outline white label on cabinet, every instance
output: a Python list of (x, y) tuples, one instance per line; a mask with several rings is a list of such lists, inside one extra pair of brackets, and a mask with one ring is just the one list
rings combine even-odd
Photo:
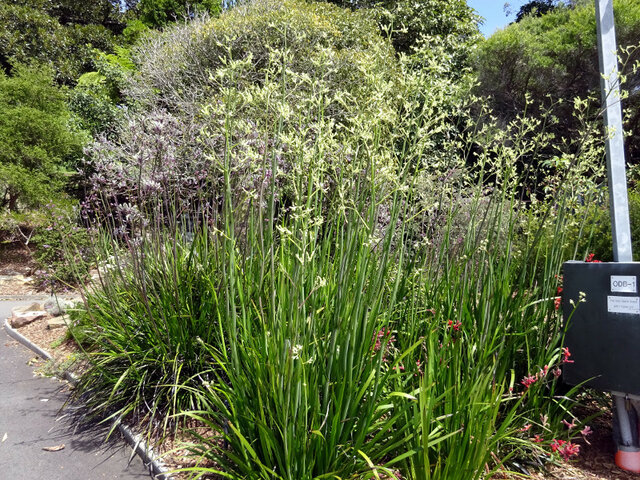
[(636, 276), (624, 276), (612, 275), (610, 278), (611, 292), (632, 293), (637, 293), (637, 285)]
[(633, 297), (611, 296), (607, 296), (607, 307), (609, 313), (636, 314), (640, 314), (640, 297)]

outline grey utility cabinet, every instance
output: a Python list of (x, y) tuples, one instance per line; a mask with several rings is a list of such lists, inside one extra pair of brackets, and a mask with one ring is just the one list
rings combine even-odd
[[(562, 308), (565, 321), (569, 322), (564, 344), (570, 349), (572, 362), (563, 365), (564, 380), (573, 385), (581, 384), (601, 390), (621, 392), (640, 396), (640, 295), (639, 290), (640, 262), (591, 263), (571, 261), (563, 265), (563, 276)], [(581, 291), (584, 295), (585, 302), (580, 303)]]

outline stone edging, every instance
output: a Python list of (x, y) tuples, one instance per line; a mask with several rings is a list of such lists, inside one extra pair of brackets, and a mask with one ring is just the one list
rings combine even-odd
[[(142, 436), (133, 432), (130, 428), (117, 421), (117, 426), (119, 430), (133, 449), (141, 458), (143, 462), (150, 470), (155, 479), (160, 480), (172, 480), (171, 476), (168, 472), (168, 468), (164, 464), (156, 455), (152, 447), (148, 445)], [(52, 360), (52, 355), (35, 344), (14, 329), (10, 324), (7, 318), (4, 323), (4, 327), (10, 336), (45, 359)], [(78, 382), (77, 377), (70, 372), (65, 371), (63, 375), (65, 379), (74, 385)]]

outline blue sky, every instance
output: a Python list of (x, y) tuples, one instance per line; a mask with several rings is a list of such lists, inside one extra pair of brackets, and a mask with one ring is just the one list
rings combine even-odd
[(528, 2), (525, 0), (512, 0), (507, 2), (499, 0), (467, 0), (468, 5), (474, 9), (481, 16), (485, 18), (485, 23), (481, 27), (481, 32), (486, 36), (490, 36), (496, 29), (501, 28), (512, 22), (521, 6)]

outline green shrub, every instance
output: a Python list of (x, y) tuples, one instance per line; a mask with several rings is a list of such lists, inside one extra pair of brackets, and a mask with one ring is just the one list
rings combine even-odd
[(55, 290), (64, 290), (75, 286), (87, 280), (92, 258), (92, 252), (89, 232), (80, 222), (80, 218), (77, 205), (60, 203), (46, 205), (42, 210), (43, 217), (34, 229), (32, 241), (35, 248), (34, 257), (38, 266), (36, 276), (40, 284), (40, 288)]
[[(0, 33), (0, 66), (5, 73), (11, 72), (14, 63), (36, 63), (51, 66), (58, 84), (72, 85), (91, 65), (92, 49), (96, 48), (105, 51), (110, 51), (114, 42), (114, 34), (100, 22), (113, 27), (118, 25), (117, 10), (113, 2), (85, 2), (82, 9), (74, 8), (66, 11), (60, 2), (51, 2), (12, 0), (0, 2), (0, 24), (4, 25)], [(107, 8), (100, 11), (101, 6)]]
[[(383, 37), (358, 38), (361, 15), (318, 4), (254, 2), (210, 20), (177, 26), (147, 38), (138, 55), (141, 74), (128, 88), (140, 109), (116, 138), (93, 145), (93, 200), (105, 203), (100, 250), (102, 281), (86, 291), (86, 308), (75, 331), (87, 349), (88, 370), (76, 393), (98, 417), (143, 419), (151, 431), (162, 431), (186, 418), (203, 422), (210, 430), (190, 450), (216, 466), (194, 470), (233, 478), (294, 480), (391, 476), (397, 468), (403, 478), (476, 479), (512, 457), (550, 455), (552, 438), (571, 437), (562, 424), (573, 406), (572, 393), (558, 399), (553, 369), (561, 364), (563, 321), (555, 306), (559, 272), (567, 250), (581, 240), (566, 237), (580, 199), (595, 192), (601, 146), (590, 129), (578, 140), (582, 155), (572, 155), (572, 145), (556, 145), (557, 157), (534, 176), (537, 195), (524, 196), (523, 181), (533, 175), (525, 160), (549, 146), (553, 138), (538, 132), (539, 121), (521, 118), (507, 126), (467, 118), (464, 81), (452, 83), (448, 64), (438, 61), (441, 48), (421, 57), (426, 68), (417, 68), (415, 57), (397, 56)], [(546, 433), (540, 446), (525, 432)]]
[[(593, 2), (559, 2), (556, 8), (541, 16), (526, 15), (521, 21), (512, 23), (489, 37), (475, 52), (475, 68), (478, 78), (477, 93), (491, 97), (491, 104), (496, 116), (506, 123), (525, 110), (531, 112), (530, 99), (536, 105), (549, 104), (558, 120), (551, 130), (560, 139), (570, 139), (576, 137), (582, 125), (573, 115), (574, 98), (585, 99), (591, 96), (600, 98), (600, 76), (599, 72), (595, 9)], [(640, 118), (640, 97), (636, 94), (640, 81), (637, 65), (637, 46), (640, 42), (640, 4), (634, 0), (613, 0), (616, 34), (621, 56), (622, 87), (631, 94), (622, 101), (626, 110), (625, 129), (629, 132), (637, 131)], [(639, 158), (640, 146), (637, 134), (626, 138), (627, 159)], [(600, 114), (600, 103), (590, 111), (590, 119), (596, 119)]]
[[(129, 121), (111, 139), (97, 142), (91, 149), (89, 170), (97, 172), (92, 185), (96, 197), (127, 199), (140, 213), (150, 210), (145, 191), (172, 193), (161, 204), (166, 205), (186, 197), (183, 192), (207, 192), (198, 198), (199, 205), (221, 204), (225, 156), (229, 156), (233, 201), (240, 211), (264, 195), (272, 170), (267, 151), (277, 159), (277, 202), (283, 212), (302, 191), (291, 182), (291, 172), (298, 167), (312, 183), (324, 174), (325, 208), (334, 210), (351, 201), (352, 187), (367, 168), (378, 170), (381, 188), (394, 189), (395, 171), (405, 163), (416, 169), (444, 175), (448, 170), (461, 166), (455, 139), (469, 108), (462, 98), (468, 87), (467, 80), (451, 81), (451, 64), (438, 60), (439, 46), (425, 44), (419, 62), (406, 56), (396, 57), (390, 42), (381, 36), (373, 18), (326, 4), (291, 1), (281, 4), (266, 0), (240, 6), (214, 19), (201, 19), (148, 36), (133, 53), (140, 71), (125, 90), (138, 109), (129, 116)], [(376, 163), (359, 170), (352, 168), (350, 161), (362, 147), (380, 153), (384, 144), (384, 154), (371, 157)], [(169, 188), (163, 179), (177, 177), (181, 187)], [(317, 135), (322, 135), (323, 155), (316, 155)], [(171, 125), (172, 135), (167, 135), (166, 125)], [(168, 147), (155, 154), (158, 146)]]
[[(604, 191), (587, 215), (585, 220), (584, 229), (591, 234), (589, 242), (587, 237), (580, 245), (579, 259), (583, 259), (589, 254), (593, 254), (596, 259), (603, 261), (613, 261), (613, 249), (610, 211), (608, 203), (608, 198)], [(632, 248), (634, 259), (637, 262), (640, 258), (640, 192), (634, 189), (628, 190), (629, 212), (631, 231)], [(579, 232), (574, 228), (571, 233), (576, 236)]]
[[(346, 166), (335, 190), (323, 187), (333, 171), (323, 165), (326, 147), (336, 140), (330, 122), (311, 140), (290, 137), (290, 163), (280, 163), (278, 144), (265, 146), (270, 175), (249, 204), (236, 202), (234, 172), (236, 155), (245, 153), (244, 144), (232, 142), (219, 164), (222, 196), (214, 220), (186, 232), (180, 220), (190, 209), (172, 210), (173, 220), (138, 222), (105, 233), (103, 283), (86, 291), (86, 308), (75, 331), (87, 348), (89, 368), (76, 394), (100, 417), (144, 419), (151, 430), (172, 427), (182, 413), (205, 424), (211, 432), (190, 447), (193, 454), (215, 463), (230, 478), (308, 479), (331, 475), (343, 477), (400, 471), (405, 478), (477, 479), (499, 460), (547, 454), (553, 439), (570, 437), (561, 422), (571, 418), (572, 393), (557, 399), (554, 369), (561, 365), (563, 323), (554, 301), (567, 238), (556, 233), (568, 230), (570, 209), (595, 186), (582, 177), (587, 166), (566, 165), (567, 175), (547, 175), (548, 196), (532, 205), (519, 199), (523, 171), (518, 167), (523, 154), (539, 147), (528, 142), (526, 119), (507, 130), (481, 130), (467, 140), (491, 153), (480, 157), (481, 166), (449, 176), (450, 183), (390, 154), (387, 144), (355, 135), (349, 139), (361, 148), (342, 151), (336, 163)], [(235, 138), (243, 119), (226, 118), (224, 139)], [(285, 207), (280, 203), (280, 171), (294, 193)], [(555, 232), (549, 239), (536, 235), (519, 238), (532, 217), (538, 232)], [(324, 199), (335, 192), (349, 191), (332, 210)], [(528, 429), (546, 439), (540, 446), (531, 440)], [(368, 168), (390, 159), (387, 170)], [(422, 223), (434, 219), (432, 230), (421, 231)], [(421, 192), (430, 177), (434, 193)], [(196, 468), (199, 474), (217, 469)], [(541, 426), (540, 414), (550, 420)]]
[(112, 136), (123, 120), (126, 107), (122, 92), (125, 87), (127, 77), (134, 70), (134, 66), (129, 57), (130, 53), (127, 49), (120, 47), (115, 47), (116, 54), (108, 54), (95, 50), (94, 66), (97, 70), (85, 73), (77, 79), (77, 84), (71, 92), (68, 101), (70, 110), (75, 114), (81, 128), (88, 131), (95, 137), (101, 134), (108, 136)]
[[(85, 309), (75, 313), (75, 325), (71, 330), (72, 335), (89, 354), (90, 367), (81, 379), (75, 394), (92, 410), (92, 417), (101, 420), (108, 418), (134, 420), (145, 427), (148, 432), (163, 433), (175, 426), (178, 419), (174, 416), (182, 411), (202, 408), (200, 386), (211, 379), (211, 357), (202, 342), (210, 341), (219, 324), (216, 314), (216, 291), (210, 288), (212, 280), (206, 243), (199, 239), (191, 243), (182, 238), (158, 232), (138, 242), (136, 248), (127, 253), (105, 236), (94, 238), (94, 252), (101, 254), (101, 277), (85, 293)], [(149, 282), (144, 291), (138, 288), (143, 277)]]
[[(174, 114), (181, 109), (194, 114), (205, 104), (219, 97), (224, 88), (242, 91), (268, 83), (274, 74), (273, 67), (277, 66), (294, 81), (286, 87), (290, 99), (286, 104), (296, 112), (297, 101), (311, 94), (314, 83), (296, 81), (296, 77), (304, 76), (318, 82), (316, 94), (331, 94), (336, 97), (327, 111), (335, 110), (342, 120), (346, 120), (348, 106), (355, 104), (365, 109), (369, 108), (367, 103), (375, 99), (377, 85), (373, 83), (374, 75), (380, 76), (380, 80), (391, 81), (394, 74), (393, 50), (379, 34), (375, 21), (360, 13), (355, 13), (324, 3), (289, 1), (283, 3), (261, 0), (236, 7), (217, 18), (198, 20), (175, 26), (156, 36), (148, 36), (135, 53), (140, 67), (140, 75), (131, 90), (132, 97), (139, 101), (169, 108)], [(231, 63), (235, 70), (231, 76), (229, 70)]]
[(14, 211), (24, 207), (37, 207), (59, 193), (66, 183), (65, 174), (70, 167), (74, 166), (81, 155), (85, 137), (70, 126), (70, 113), (67, 107), (64, 92), (53, 84), (52, 72), (48, 69), (19, 66), (15, 67), (13, 75), (9, 77), (0, 72), (0, 190), (2, 194), (0, 201), (0, 208)]

